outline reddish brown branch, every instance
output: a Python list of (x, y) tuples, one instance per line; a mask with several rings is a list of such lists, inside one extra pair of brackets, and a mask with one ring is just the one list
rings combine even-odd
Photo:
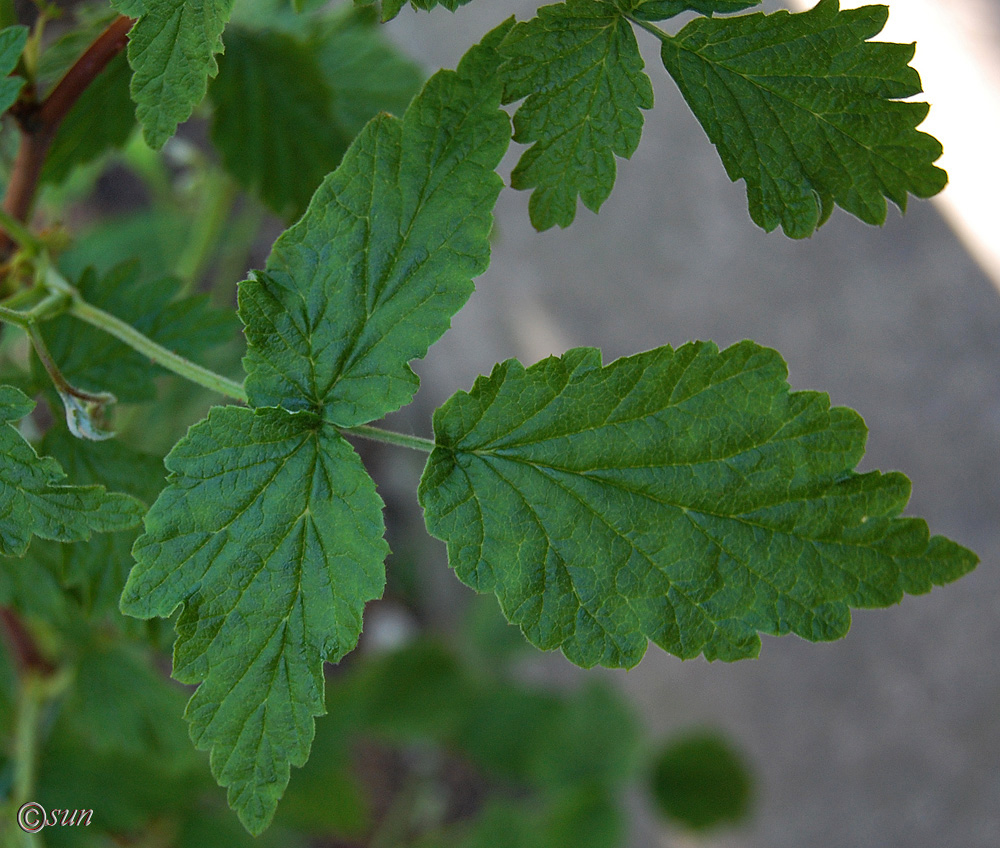
[(54, 667), (41, 653), (34, 639), (24, 626), (17, 614), (12, 609), (2, 608), (0, 614), (12, 657), (16, 660), (22, 675), (29, 672), (40, 673), (45, 676), (51, 675), (55, 671)]
[[(43, 102), (30, 98), (20, 100), (11, 110), (20, 125), (21, 141), (3, 204), (4, 210), (19, 221), (26, 222), (31, 211), (45, 159), (60, 124), (82, 93), (127, 44), (127, 35), (135, 20), (120, 15), (90, 46), (70, 68)], [(9, 256), (14, 244), (6, 233), (0, 233), (0, 259)]]

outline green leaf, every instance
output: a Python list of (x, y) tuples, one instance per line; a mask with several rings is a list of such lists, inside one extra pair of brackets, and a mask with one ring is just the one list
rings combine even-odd
[(330, 106), (334, 121), (343, 137), (345, 149), (372, 117), (383, 111), (401, 116), (425, 79), (419, 67), (401, 53), (384, 37), (372, 17), (361, 10), (318, 18), (309, 30), (308, 43), (315, 54), (332, 98)]
[(501, 70), (505, 84), (504, 103), (526, 98), (514, 116), (514, 141), (532, 145), (523, 155), (511, 175), (511, 185), (518, 189), (534, 189), (529, 202), (531, 221), (538, 230), (571, 224), (575, 216), (578, 195), (588, 208), (596, 212), (612, 191), (616, 174), (615, 154), (628, 159), (639, 144), (643, 122), (642, 110), (653, 106), (653, 92), (630, 24), (612, 0), (571, 0), (541, 8), (534, 20), (517, 24), (499, 48), (507, 60)]
[[(428, 11), (437, 6), (441, 6), (453, 12), (471, 0), (410, 0), (410, 4), (414, 9)], [(381, 19), (385, 22), (396, 17), (406, 3), (406, 0), (381, 0)], [(356, 5), (362, 6), (375, 4), (376, 0), (355, 0)]]
[(651, 21), (664, 20), (675, 16), (685, 11), (691, 11), (710, 16), (717, 13), (723, 14), (741, 11), (760, 4), (761, 0), (642, 0), (642, 2), (635, 3), (633, 9), (624, 9), (633, 19)]
[[(104, 534), (87, 542), (70, 543), (34, 542), (28, 554), (29, 559), (38, 559), (49, 564), (65, 586), (77, 589), (84, 608), (92, 612), (102, 613), (117, 609), (119, 597), (133, 563), (131, 548), (138, 534), (138, 527), (126, 530)], [(146, 504), (153, 503), (164, 484), (165, 472), (160, 458), (135, 451), (117, 440), (95, 442), (74, 438), (66, 428), (52, 427), (41, 444), (44, 451), (59, 461), (71, 480), (81, 484), (100, 484), (112, 491), (119, 491), (131, 495)]]
[(174, 656), (174, 676), (183, 682), (201, 684), (185, 711), (195, 745), (212, 751), (212, 770), (247, 829), (256, 834), (267, 826), (289, 778), (289, 767), (305, 763), (314, 731), (313, 717), (323, 713), (323, 660), (337, 661), (357, 644), (365, 602), (381, 595), (385, 580), (382, 502), (356, 454), (343, 438), (309, 414), (273, 409), (215, 408), (179, 442), (165, 460), (171, 480), (146, 517), (146, 531), (133, 548), (137, 562), (123, 592), (122, 611), (138, 617), (167, 616), (183, 604)]
[(131, 93), (146, 142), (157, 150), (175, 133), (178, 124), (188, 119), (193, 109), (205, 96), (208, 78), (216, 75), (218, 68), (214, 55), (223, 51), (222, 33), (228, 20), (234, 0), (143, 0), (145, 11), (129, 34), (128, 60), (134, 72), (131, 84)]
[(421, 356), (442, 335), (473, 289), (472, 278), (487, 269), (493, 208), (503, 181), (494, 173), (509, 140), (509, 118), (499, 109), (500, 87), (496, 77), (497, 58), (493, 47), (506, 30), (506, 25), (493, 32), (455, 71), (442, 71), (434, 75), (400, 120), (384, 114), (371, 121), (351, 146), (338, 169), (321, 184), (304, 217), (277, 240), (263, 272), (240, 284), (239, 303), (248, 343), (246, 388), (252, 405), (321, 410), (324, 420), (343, 427), (374, 420), (410, 401), (420, 381), (406, 363)]
[(28, 27), (20, 26), (11, 26), (0, 30), (0, 113), (5, 112), (17, 99), (24, 84), (24, 80), (20, 77), (10, 75), (17, 65), (25, 46), (28, 35)]
[(926, 118), (928, 104), (898, 100), (921, 92), (919, 74), (908, 65), (915, 46), (867, 42), (882, 30), (888, 13), (884, 5), (840, 11), (838, 0), (821, 0), (814, 9), (800, 14), (758, 13), (732, 18), (693, 20), (674, 37), (663, 37), (662, 60), (720, 154), (731, 180), (746, 180), (751, 218), (768, 232), (779, 226), (794, 239), (808, 236), (829, 217), (835, 203), (869, 224), (885, 223), (887, 197), (904, 212), (908, 193), (925, 198), (940, 192), (947, 180), (946, 173), (932, 164), (942, 152), (936, 139), (914, 128)]
[(461, 579), (479, 592), (496, 592), (505, 615), (540, 649), (560, 648), (577, 665), (634, 666), (651, 640), (677, 656), (732, 660), (755, 656), (761, 647), (758, 631), (776, 635), (792, 632), (813, 641), (841, 638), (850, 626), (850, 607), (883, 607), (955, 579), (975, 567), (976, 555), (941, 536), (929, 537), (925, 521), (900, 517), (911, 488), (904, 474), (852, 473), (863, 454), (867, 430), (854, 411), (830, 407), (826, 394), (789, 391), (781, 355), (746, 341), (720, 352), (711, 342), (659, 348), (602, 366), (597, 349), (576, 349), (527, 369), (509, 359), (466, 393), (459, 392), (434, 414), (435, 446), (418, 490), (430, 533), (448, 542), (449, 561)]
[[(196, 357), (211, 347), (231, 339), (236, 331), (236, 323), (231, 311), (211, 309), (207, 294), (176, 299), (181, 284), (171, 278), (153, 282), (139, 278), (137, 263), (124, 263), (100, 278), (91, 268), (84, 272), (76, 286), (87, 301), (117, 316), (162, 345), (186, 357)], [(122, 402), (152, 401), (156, 395), (154, 378), (166, 372), (115, 338), (69, 316), (60, 316), (45, 324), (45, 336), (54, 359), (66, 378), (74, 385), (94, 391), (110, 391)], [(42, 367), (36, 362), (36, 372)]]
[(226, 167), (244, 187), (255, 192), (277, 213), (291, 219), (302, 213), (323, 177), (335, 167), (348, 144), (334, 123), (330, 107), (331, 96), (315, 57), (307, 46), (291, 36), (274, 32), (257, 32), (233, 26), (225, 33), (226, 52), (220, 63), (220, 71), (209, 91), (215, 106), (211, 137)]
[(73, 167), (92, 161), (110, 149), (123, 147), (135, 125), (135, 110), (129, 94), (130, 69), (124, 54), (118, 54), (84, 91), (60, 125), (42, 169), (41, 178), (43, 182), (61, 183), (68, 176)]
[(107, 532), (125, 529), (136, 524), (145, 510), (142, 504), (127, 495), (107, 492), (103, 486), (60, 485), (65, 475), (58, 462), (50, 457), (40, 457), (12, 424), (32, 411), (34, 403), (18, 390), (8, 386), (0, 386), (0, 453), (5, 458), (0, 471), (0, 556), (23, 556), (33, 535), (57, 541), (88, 540), (93, 532)]
[(679, 821), (696, 831), (739, 822), (749, 814), (753, 786), (752, 777), (742, 758), (725, 738), (714, 732), (697, 731), (670, 741), (656, 757), (650, 780), (650, 788), (659, 810), (667, 817)]

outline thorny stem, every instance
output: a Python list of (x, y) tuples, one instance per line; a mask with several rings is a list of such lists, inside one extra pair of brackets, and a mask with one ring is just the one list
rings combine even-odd
[(0, 257), (10, 256), (15, 240), (27, 243), (8, 227), (10, 217), (22, 223), (27, 221), (31, 211), (45, 159), (60, 124), (82, 93), (116, 55), (126, 46), (128, 33), (134, 23), (133, 19), (119, 15), (70, 68), (43, 102), (29, 98), (16, 103), (9, 111), (17, 118), (21, 131), (21, 140), (16, 160), (9, 180), (3, 209), (6, 214), (2, 222), (5, 232), (0, 234)]

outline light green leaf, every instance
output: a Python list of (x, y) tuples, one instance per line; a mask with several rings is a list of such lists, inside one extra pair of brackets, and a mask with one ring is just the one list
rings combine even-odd
[(760, 4), (761, 0), (643, 0), (634, 4), (632, 9), (627, 8), (628, 2), (624, 0), (625, 10), (633, 18), (638, 20), (655, 21), (664, 20), (686, 11), (692, 11), (708, 16), (718, 13), (728, 13), (737, 12)]
[(43, 167), (41, 177), (44, 182), (60, 183), (68, 176), (73, 167), (92, 161), (110, 149), (123, 147), (135, 126), (135, 110), (129, 94), (130, 69), (125, 54), (118, 54), (84, 91), (60, 125)]
[(16, 101), (25, 81), (20, 77), (10, 75), (17, 65), (26, 43), (28, 35), (28, 27), (20, 26), (11, 26), (0, 30), (0, 113), (4, 112)]
[(662, 60), (720, 154), (730, 178), (746, 180), (751, 218), (768, 232), (779, 226), (794, 239), (809, 236), (831, 213), (835, 203), (867, 223), (884, 224), (887, 198), (905, 211), (908, 193), (927, 198), (943, 189), (947, 174), (932, 164), (942, 152), (936, 139), (915, 129), (928, 113), (927, 103), (898, 101), (921, 91), (918, 73), (908, 66), (915, 46), (867, 42), (882, 30), (888, 13), (884, 5), (840, 11), (838, 0), (821, 0), (813, 10), (799, 14), (758, 13), (730, 18), (693, 20), (674, 37), (663, 38)]
[(517, 24), (499, 48), (507, 60), (501, 70), (505, 84), (504, 103), (526, 98), (514, 116), (514, 141), (533, 145), (523, 155), (512, 173), (511, 184), (516, 189), (534, 189), (529, 202), (531, 221), (538, 230), (571, 224), (575, 216), (578, 195), (588, 208), (596, 212), (612, 191), (616, 174), (615, 154), (628, 159), (638, 146), (643, 123), (642, 110), (653, 106), (653, 92), (630, 24), (612, 0), (571, 0), (541, 8), (533, 20)]
[(506, 30), (503, 26), (470, 53), (457, 72), (442, 71), (434, 75), (400, 120), (384, 114), (371, 121), (351, 146), (338, 169), (322, 183), (303, 218), (276, 241), (265, 269), (240, 285), (239, 300), (248, 343), (246, 388), (252, 405), (321, 411), (324, 419), (341, 427), (372, 421), (410, 401), (419, 382), (407, 363), (423, 354), (442, 335), (473, 289), (472, 278), (486, 269), (489, 259), (492, 209), (503, 182), (494, 172), (509, 141), (509, 119), (500, 109), (494, 45)]
[(223, 51), (222, 34), (235, 0), (144, 0), (145, 12), (130, 32), (128, 54), (129, 62), (134, 72), (131, 85), (131, 92), (146, 143), (158, 150), (174, 133), (178, 124), (188, 119), (193, 109), (205, 96), (208, 78), (215, 76), (218, 70), (215, 55)]
[(57, 461), (50, 457), (40, 457), (12, 424), (32, 411), (34, 403), (20, 391), (8, 386), (0, 386), (0, 453), (4, 458), (0, 471), (0, 556), (23, 556), (33, 535), (58, 542), (89, 539), (92, 533), (121, 530), (135, 525), (146, 510), (142, 504), (125, 494), (107, 492), (103, 486), (61, 485), (65, 474)]
[(577, 665), (634, 666), (651, 640), (677, 656), (732, 660), (755, 656), (761, 647), (758, 633), (793, 633), (814, 641), (842, 638), (850, 627), (850, 607), (882, 607), (955, 579), (975, 567), (976, 555), (941, 536), (929, 537), (925, 521), (899, 517), (908, 500), (910, 483), (901, 473), (852, 473), (864, 450), (867, 429), (855, 411), (830, 407), (826, 394), (788, 391), (785, 363), (776, 352), (745, 341), (720, 352), (712, 343), (695, 342), (677, 349), (659, 348), (602, 366), (597, 349), (576, 349), (526, 369), (512, 359), (449, 400), (433, 417), (436, 443), (419, 487), (429, 532), (448, 542), (449, 560), (461, 579), (479, 592), (496, 592), (505, 615), (540, 649), (560, 648)]
[[(154, 282), (140, 279), (137, 263), (124, 263), (101, 277), (88, 268), (76, 285), (87, 301), (119, 317), (162, 345), (186, 357), (196, 357), (213, 346), (229, 340), (236, 334), (237, 323), (230, 311), (212, 309), (206, 294), (176, 299), (181, 284), (175, 279), (162, 279)], [(64, 375), (73, 385), (94, 391), (109, 391), (121, 401), (132, 402), (148, 401), (155, 398), (154, 378), (166, 373), (148, 359), (107, 334), (69, 316), (60, 316), (45, 324), (44, 332), (51, 354)], [(41, 366), (35, 362), (36, 372), (41, 373)]]
[(365, 602), (380, 596), (385, 582), (382, 503), (355, 452), (336, 432), (308, 413), (292, 414), (280, 409), (215, 408), (176, 445), (165, 461), (171, 481), (151, 509), (133, 552), (137, 561), (123, 593), (122, 611), (138, 617), (168, 616), (181, 604), (173, 674), (181, 682), (201, 684), (186, 709), (192, 738), (200, 749), (210, 749), (213, 774), (229, 791), (229, 801), (248, 830), (256, 834), (267, 826), (289, 778), (289, 767), (305, 763), (314, 731), (313, 717), (323, 713), (323, 660), (339, 661), (358, 641)]
[(325, 175), (335, 167), (350, 140), (343, 138), (333, 120), (330, 107), (331, 95), (311, 48), (291, 36), (275, 32), (256, 32), (232, 25), (225, 34), (226, 51), (220, 62), (220, 72), (209, 89), (215, 108), (211, 137), (226, 167), (244, 187), (256, 192), (274, 211), (288, 219), (299, 216)]

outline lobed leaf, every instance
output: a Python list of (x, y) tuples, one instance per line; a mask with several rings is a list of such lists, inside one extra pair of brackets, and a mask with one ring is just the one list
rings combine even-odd
[(132, 549), (137, 561), (122, 595), (122, 611), (137, 617), (169, 616), (181, 605), (173, 675), (184, 683), (201, 683), (185, 711), (196, 746), (210, 750), (213, 775), (229, 792), (229, 802), (249, 831), (259, 834), (270, 821), (289, 778), (290, 765), (302, 765), (307, 758), (317, 716), (323, 713), (323, 660), (335, 662), (354, 647), (360, 634), (364, 603), (381, 595), (385, 580), (382, 502), (356, 454), (343, 438), (312, 415), (278, 409), (215, 408), (178, 443), (165, 460), (171, 481), (145, 518), (146, 531)]
[(850, 607), (882, 607), (958, 578), (976, 565), (976, 555), (943, 537), (929, 537), (925, 521), (899, 517), (909, 497), (909, 481), (900, 473), (852, 473), (863, 454), (867, 430), (858, 414), (830, 406), (826, 394), (788, 391), (785, 365), (778, 353), (745, 341), (720, 352), (713, 344), (697, 342), (674, 350), (665, 346), (602, 366), (597, 349), (576, 349), (526, 369), (512, 359), (499, 365), (468, 392), (459, 392), (434, 414), (435, 446), (421, 481), (419, 495), (430, 533), (448, 542), (449, 561), (461, 580), (480, 592), (495, 592), (505, 614), (540, 649), (560, 648), (577, 665), (634, 666), (651, 640), (676, 656), (732, 660), (755, 656), (761, 647), (758, 631), (778, 635), (792, 632), (814, 641), (842, 638), (850, 626)]
[(142, 0), (141, 5), (135, 2), (118, 5), (119, 10), (126, 9), (132, 14), (141, 10), (141, 16), (129, 34), (128, 60), (134, 72), (131, 84), (131, 93), (146, 142), (155, 149), (161, 148), (206, 94), (208, 79), (216, 75), (218, 68), (215, 55), (223, 51), (222, 34), (231, 12), (234, 0)]
[(276, 241), (265, 269), (240, 285), (239, 300), (248, 343), (246, 387), (251, 405), (322, 411), (324, 419), (339, 426), (352, 426), (382, 417), (410, 400), (420, 382), (406, 363), (421, 356), (442, 335), (473, 289), (472, 279), (488, 267), (493, 205), (503, 183), (494, 172), (509, 139), (509, 120), (499, 108), (500, 90), (494, 46), (506, 30), (501, 27), (469, 55), (456, 72), (442, 71), (431, 78), (400, 120), (384, 114), (374, 119), (351, 145), (339, 168), (322, 183), (303, 218)]
[(0, 386), (0, 453), (5, 458), (0, 470), (0, 556), (23, 556), (33, 536), (58, 541), (88, 540), (93, 532), (110, 532), (126, 529), (137, 524), (144, 511), (144, 506), (128, 495), (108, 492), (100, 485), (80, 486), (59, 484), (65, 475), (58, 462), (50, 457), (40, 457), (12, 424), (32, 411), (34, 403), (20, 391), (8, 386)]
[(616, 174), (615, 154), (628, 159), (639, 144), (643, 122), (641, 110), (653, 107), (653, 92), (629, 22), (613, 0), (571, 0), (541, 8), (536, 18), (516, 25), (499, 48), (506, 59), (501, 71), (505, 85), (504, 103), (527, 98), (514, 115), (514, 141), (532, 145), (522, 156), (510, 178), (514, 189), (534, 189), (528, 204), (533, 225), (541, 231), (557, 224), (564, 228), (574, 220), (578, 195), (588, 208), (596, 212), (612, 191)]
[(929, 111), (926, 103), (899, 101), (921, 92), (919, 76), (909, 65), (915, 46), (868, 42), (883, 28), (888, 12), (884, 5), (840, 11), (838, 0), (821, 0), (812, 10), (795, 15), (784, 11), (718, 19), (700, 18), (689, 23), (675, 37), (663, 37), (662, 60), (721, 156), (731, 180), (745, 179), (751, 218), (768, 232), (780, 225), (788, 237), (807, 237), (830, 216), (835, 203), (869, 224), (885, 223), (887, 198), (905, 212), (908, 193), (926, 199), (943, 189), (948, 175), (932, 164), (941, 154), (941, 145), (932, 137), (915, 129)]

